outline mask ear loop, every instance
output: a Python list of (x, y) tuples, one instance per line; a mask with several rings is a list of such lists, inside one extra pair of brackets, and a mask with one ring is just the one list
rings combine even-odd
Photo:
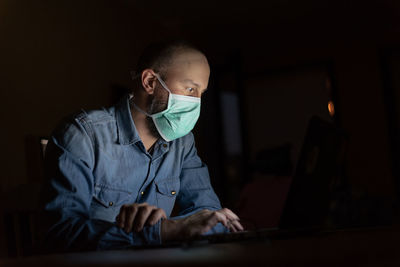
[(152, 117), (152, 115), (143, 110), (136, 105), (133, 100), (131, 102), (133, 105), (135, 109), (136, 109), (140, 112), (144, 114), (149, 117)]
[[(134, 101), (134, 97), (133, 93), (129, 95), (129, 99), (132, 103), (135, 109), (136, 109), (140, 112), (150, 117), (152, 117), (152, 115), (143, 110), (136, 105)], [(172, 94), (168, 87), (158, 74), (155, 74), (156, 77), (160, 83), (164, 88), (165, 89), (171, 94)]]
[(133, 105), (135, 109), (144, 114), (147, 116), (151, 117), (151, 114), (148, 113), (143, 110), (136, 105), (134, 101), (134, 94), (133, 92), (129, 94), (129, 102)]
[(171, 94), (172, 94), (172, 93), (168, 87), (165, 83), (161, 78), (159, 75), (160, 74), (155, 74), (156, 77), (160, 83), (164, 88), (165, 89)]

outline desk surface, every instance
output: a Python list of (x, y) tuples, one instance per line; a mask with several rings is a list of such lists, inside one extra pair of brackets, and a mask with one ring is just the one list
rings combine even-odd
[(263, 242), (242, 242), (218, 244), (210, 244), (185, 247), (140, 249), (112, 251), (102, 251), (58, 254), (0, 261), (0, 266), (128, 266), (177, 266), (198, 265), (209, 266), (236, 265), (253, 266), (257, 265), (282, 266), (400, 266), (400, 227), (389, 227), (391, 228), (358, 229), (337, 231), (333, 232), (293, 238), (267, 240)]

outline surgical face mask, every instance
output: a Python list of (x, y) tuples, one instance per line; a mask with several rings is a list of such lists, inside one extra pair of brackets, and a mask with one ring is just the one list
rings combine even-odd
[(169, 141), (179, 138), (189, 133), (194, 127), (200, 115), (200, 110), (201, 98), (195, 97), (173, 94), (157, 73), (156, 76), (163, 88), (169, 92), (168, 103), (167, 108), (160, 112), (153, 114), (149, 114), (139, 108), (135, 105), (137, 109), (152, 118), (159, 134), (164, 140)]

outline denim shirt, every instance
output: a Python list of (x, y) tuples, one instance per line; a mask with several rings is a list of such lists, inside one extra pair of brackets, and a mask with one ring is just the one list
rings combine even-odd
[[(52, 218), (46, 240), (46, 245), (54, 249), (68, 250), (73, 249), (111, 249), (145, 245), (158, 245), (162, 243), (160, 232), (161, 220), (153, 226), (145, 226), (142, 232), (127, 233), (116, 225), (116, 218), (122, 204), (145, 203), (164, 209), (169, 219), (182, 218), (203, 209), (217, 210), (222, 207), (210, 183), (208, 170), (197, 154), (192, 133), (168, 143), (161, 138), (155, 143), (152, 155), (147, 152), (138, 134), (131, 116), (128, 95), (115, 106), (107, 109), (82, 112), (63, 123), (53, 133), (47, 147), (45, 163), (45, 173), (48, 183), (44, 210)], [(176, 201), (181, 209), (178, 217), (170, 218), (170, 215)], [(226, 228), (219, 224), (208, 233), (227, 232)]]

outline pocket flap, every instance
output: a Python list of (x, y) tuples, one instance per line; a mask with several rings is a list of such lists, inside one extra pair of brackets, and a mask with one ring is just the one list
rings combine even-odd
[(159, 182), (155, 182), (156, 186), (158, 192), (164, 195), (172, 197), (176, 196), (178, 194), (180, 186), (180, 182), (179, 178), (174, 178), (172, 179), (164, 180)]
[(95, 200), (101, 204), (106, 207), (119, 206), (123, 205), (121, 204), (129, 203), (132, 196), (132, 193), (125, 190), (121, 190), (104, 186), (96, 185), (95, 188), (95, 193), (93, 197)]

